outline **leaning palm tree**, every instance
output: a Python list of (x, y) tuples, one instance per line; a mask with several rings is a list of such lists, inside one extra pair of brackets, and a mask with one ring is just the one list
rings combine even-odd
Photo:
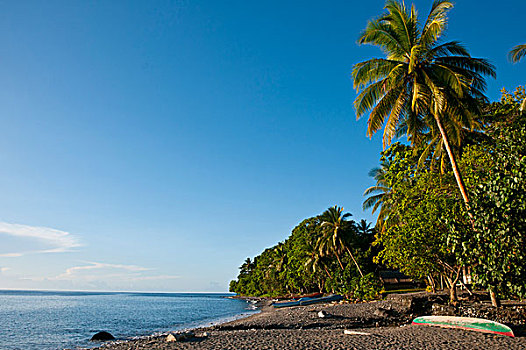
[(367, 135), (371, 136), (384, 127), (383, 139), (384, 147), (399, 133), (401, 125), (412, 143), (419, 142), (423, 133), (430, 131), (440, 134), (459, 188), (465, 203), (469, 202), (463, 181), (457, 166), (451, 143), (458, 143), (462, 128), (474, 129), (478, 126), (476, 116), (480, 114), (480, 100), (487, 100), (483, 93), (486, 87), (484, 75), (495, 77), (495, 67), (485, 60), (471, 57), (466, 49), (457, 41), (441, 42), (447, 22), (447, 13), (453, 6), (452, 2), (445, 0), (435, 0), (426, 21), (422, 25), (419, 21), (414, 6), (408, 9), (403, 2), (388, 0), (385, 6), (386, 12), (377, 19), (369, 21), (366, 28), (359, 38), (359, 43), (379, 46), (384, 52), (387, 58), (376, 58), (354, 65), (352, 73), (355, 87), (359, 93), (354, 102), (358, 119), (370, 111), (368, 120)]
[(379, 213), (377, 219), (377, 227), (380, 228), (390, 213), (391, 206), (388, 200), (391, 195), (391, 188), (389, 187), (385, 178), (385, 173), (388, 166), (383, 165), (381, 168), (374, 168), (369, 172), (369, 176), (373, 177), (376, 181), (376, 185), (370, 187), (365, 190), (364, 196), (368, 196), (363, 204), (363, 209), (366, 210), (372, 207), (372, 215), (379, 209)]
[(319, 248), (321, 252), (325, 252), (330, 251), (334, 253), (343, 271), (344, 268), (339, 255), (339, 254), (343, 247), (348, 253), (356, 266), (362, 278), (363, 274), (359, 266), (347, 244), (346, 239), (343, 235), (342, 230), (343, 225), (346, 223), (346, 219), (352, 215), (348, 213), (343, 214), (343, 208), (336, 206), (327, 209), (321, 216), (322, 222), (321, 227), (326, 229), (324, 233), (319, 240)]
[[(522, 57), (526, 56), (526, 44), (522, 44), (514, 47), (509, 53), (509, 57), (510, 61), (514, 63), (518, 63), (522, 58)], [(520, 106), (520, 112), (525, 114), (526, 110), (526, 98), (524, 98)]]
[(516, 63), (520, 61), (526, 54), (526, 44), (521, 44), (516, 46), (509, 52), (508, 56), (510, 61), (514, 63)]
[(306, 250), (307, 258), (304, 264), (305, 268), (309, 271), (311, 271), (316, 274), (320, 267), (322, 267), (326, 273), (329, 278), (333, 278), (323, 260), (322, 256), (313, 244), (306, 244)]

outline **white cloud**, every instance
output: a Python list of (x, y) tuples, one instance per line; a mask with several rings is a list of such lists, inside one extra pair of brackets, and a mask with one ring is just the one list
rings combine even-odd
[(139, 276), (131, 278), (131, 280), (136, 281), (141, 281), (156, 280), (160, 280), (175, 279), (180, 278), (180, 276), (172, 275), (159, 275), (155, 276)]
[(74, 248), (82, 246), (81, 245), (77, 238), (68, 232), (58, 230), (46, 227), (31, 226), (16, 224), (12, 224), (4, 222), (0, 222), (0, 234), (4, 234), (20, 238), (27, 238), (36, 240), (43, 244), (45, 248), (35, 250), (12, 252), (0, 254), (0, 257), (17, 257), (28, 254), (41, 253), (58, 253), (70, 251)]
[(116, 281), (116, 280), (129, 282), (138, 281), (159, 280), (174, 279), (179, 278), (179, 276), (169, 275), (145, 275), (144, 271), (150, 271), (153, 269), (134, 265), (112, 264), (96, 262), (87, 262), (89, 265), (76, 266), (68, 268), (64, 273), (54, 277), (48, 278), (48, 280), (79, 281), (94, 281), (109, 280)]
[[(85, 278), (89, 276), (82, 273), (82, 272), (90, 270), (122, 270), (132, 272), (138, 272), (151, 270), (151, 269), (134, 265), (111, 264), (95, 262), (86, 262), (91, 265), (76, 266), (69, 268), (63, 273), (53, 278), (57, 280), (66, 280), (80, 278)], [(107, 274), (98, 277), (106, 276), (104, 277), (115, 277), (115, 273), (109, 275)]]

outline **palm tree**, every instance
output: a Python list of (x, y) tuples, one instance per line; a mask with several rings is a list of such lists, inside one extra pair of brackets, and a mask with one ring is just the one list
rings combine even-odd
[[(521, 58), (526, 55), (526, 44), (522, 44), (514, 47), (509, 53), (509, 58), (511, 62), (516, 63), (520, 62)], [(520, 106), (520, 112), (522, 113), (526, 112), (526, 98), (524, 98)]]
[(322, 222), (321, 227), (325, 228), (325, 232), (320, 238), (318, 242), (320, 252), (333, 252), (337, 258), (342, 271), (344, 268), (340, 258), (339, 253), (342, 248), (346, 249), (357, 268), (361, 276), (363, 277), (363, 273), (346, 243), (346, 239), (342, 234), (342, 230), (341, 229), (346, 222), (346, 219), (352, 215), (348, 213), (343, 214), (343, 208), (336, 206), (327, 209), (321, 216)]
[(508, 56), (510, 61), (514, 63), (519, 63), (522, 58), (522, 57), (526, 55), (526, 44), (521, 44), (516, 46), (509, 52)]
[(275, 257), (274, 255), (275, 260), (275, 264), (276, 270), (278, 273), (283, 271), (283, 270), (287, 263), (287, 252), (285, 248), (283, 243), (279, 243), (274, 249)]
[(418, 143), (422, 134), (428, 131), (440, 134), (459, 188), (465, 203), (470, 202), (451, 147), (451, 142), (457, 142), (462, 128), (474, 129), (477, 125), (476, 116), (480, 114), (480, 102), (476, 99), (487, 100), (483, 93), (486, 86), (484, 75), (495, 77), (495, 67), (485, 60), (471, 57), (466, 49), (457, 41), (444, 42), (440, 40), (447, 23), (447, 12), (454, 6), (449, 0), (435, 0), (424, 24), (420, 25), (414, 5), (409, 10), (402, 1), (388, 0), (385, 6), (386, 12), (376, 19), (369, 21), (366, 28), (359, 38), (359, 44), (371, 44), (379, 47), (386, 53), (387, 58), (376, 58), (354, 65), (352, 73), (355, 88), (360, 93), (354, 102), (358, 119), (370, 110), (367, 133), (370, 137), (384, 127), (383, 139), (384, 147), (403, 129), (412, 143)]
[(374, 229), (371, 228), (371, 223), (368, 223), (365, 219), (361, 219), (361, 221), (355, 225), (359, 235), (366, 236), (373, 234), (374, 233)]
[(254, 266), (254, 264), (251, 260), (250, 258), (247, 258), (244, 263), (240, 266), (240, 273), (246, 275), (244, 274), (249, 274), (252, 270)]
[(315, 274), (320, 266), (324, 269), (324, 270), (329, 278), (333, 278), (329, 271), (327, 267), (323, 261), (323, 259), (317, 248), (311, 244), (307, 244), (306, 247), (307, 260), (305, 261), (304, 265), (307, 270), (312, 270)]
[(389, 187), (385, 178), (385, 172), (387, 171), (388, 165), (383, 164), (381, 168), (374, 168), (369, 172), (369, 176), (372, 176), (376, 181), (376, 185), (370, 187), (365, 190), (364, 196), (370, 196), (363, 202), (363, 209), (366, 210), (372, 207), (372, 215), (379, 209), (379, 213), (377, 219), (377, 227), (380, 228), (389, 214), (391, 206), (388, 200), (391, 194), (391, 188)]
[(327, 279), (318, 274), (320, 267), (324, 270), (330, 280), (332, 276), (323, 260), (323, 258), (316, 247), (308, 243), (305, 248), (306, 258), (304, 265), (306, 271), (312, 271), (314, 274), (314, 278), (318, 286), (319, 291), (321, 292), (324, 290), (327, 280)]

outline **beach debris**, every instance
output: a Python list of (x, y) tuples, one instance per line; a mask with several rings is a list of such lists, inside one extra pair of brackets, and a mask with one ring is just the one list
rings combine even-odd
[(493, 321), (485, 319), (465, 317), (445, 316), (422, 316), (414, 319), (412, 324), (417, 325), (422, 325), (435, 326), (447, 328), (454, 328), (489, 333), (507, 336), (514, 337), (513, 331), (506, 325)]
[(192, 331), (185, 331), (187, 332), (182, 332), (174, 334), (169, 334), (166, 338), (166, 342), (183, 341), (185, 341), (191, 339), (195, 337), (195, 333)]
[(94, 334), (90, 340), (91, 341), (104, 341), (115, 340), (115, 337), (109, 333), (104, 331), (102, 331), (95, 334)]
[(323, 310), (322, 310), (318, 312), (318, 317), (321, 318), (328, 318), (332, 317), (332, 315)]
[(371, 333), (356, 331), (348, 330), (344, 330), (344, 334), (349, 335), (371, 335)]

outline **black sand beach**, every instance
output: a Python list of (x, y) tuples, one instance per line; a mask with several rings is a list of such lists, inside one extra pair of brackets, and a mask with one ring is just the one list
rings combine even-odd
[[(184, 341), (166, 342), (167, 336), (154, 336), (141, 339), (104, 345), (100, 349), (124, 350), (143, 349), (306, 349), (526, 349), (526, 337), (524, 333), (524, 306), (511, 306), (495, 311), (488, 307), (477, 307), (478, 313), (485, 314), (492, 313), (492, 318), (505, 322), (515, 328), (515, 338), (462, 330), (410, 325), (411, 321), (419, 311), (433, 307), (427, 299), (401, 298), (393, 297), (387, 300), (367, 303), (351, 304), (330, 304), (303, 306), (291, 308), (275, 309), (269, 306), (269, 302), (262, 302), (262, 312), (250, 317), (212, 327), (195, 330), (195, 337)], [(366, 335), (354, 334), (344, 334), (344, 329), (367, 333)], [(473, 308), (464, 308), (462, 313), (474, 313)], [(330, 316), (321, 318), (318, 314), (322, 310)], [(448, 307), (438, 310), (443, 314), (448, 312)]]

